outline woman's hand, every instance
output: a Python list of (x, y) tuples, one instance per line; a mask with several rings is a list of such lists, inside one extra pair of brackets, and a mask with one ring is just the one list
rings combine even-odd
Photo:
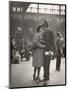
[(45, 48), (45, 45), (41, 46), (44, 48)]

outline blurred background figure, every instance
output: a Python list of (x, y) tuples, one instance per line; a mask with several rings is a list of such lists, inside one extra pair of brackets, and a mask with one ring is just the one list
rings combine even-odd
[(22, 39), (20, 47), (20, 49), (21, 61), (24, 60), (29, 61), (30, 60), (30, 56), (32, 56), (32, 55), (31, 42), (30, 44), (29, 40), (26, 40)]
[(30, 58), (29, 57), (30, 46), (29, 48), (30, 43), (29, 40), (27, 40), (25, 46), (25, 53), (26, 61), (29, 61)]
[(25, 40), (23, 38), (21, 41), (20, 50), (21, 60), (22, 62), (22, 60), (25, 56)]
[(12, 38), (12, 46), (11, 44), (12, 48), (12, 59), (11, 63), (15, 62), (13, 61), (14, 59), (15, 53), (16, 55), (17, 47), (16, 43), (15, 38)]
[(63, 39), (61, 33), (59, 32), (55, 35), (57, 35), (56, 46), (57, 55), (56, 62), (56, 70), (59, 71), (60, 71), (61, 58), (63, 53), (62, 42)]
[(14, 56), (14, 63), (16, 63), (16, 64), (21, 62), (21, 57), (18, 50), (17, 52), (16, 50), (16, 52)]
[(63, 45), (63, 54), (65, 58), (66, 56), (66, 50), (65, 52), (66, 48), (65, 50), (65, 45)]

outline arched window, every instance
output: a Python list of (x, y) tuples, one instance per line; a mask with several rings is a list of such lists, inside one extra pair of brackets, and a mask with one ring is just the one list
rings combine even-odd
[(61, 6), (61, 15), (64, 15), (65, 13), (65, 6)]
[[(37, 13), (48, 14), (52, 14), (61, 15), (65, 15), (65, 5), (57, 5), (51, 4), (53, 5), (49, 4), (50, 5), (46, 4), (30, 4), (27, 9), (26, 12), (29, 13)], [(23, 7), (17, 7), (13, 6), (12, 9), (13, 12), (23, 12)]]
[(37, 4), (30, 4), (27, 10), (27, 12), (32, 12), (30, 13), (34, 12), (32, 13), (37, 13)]

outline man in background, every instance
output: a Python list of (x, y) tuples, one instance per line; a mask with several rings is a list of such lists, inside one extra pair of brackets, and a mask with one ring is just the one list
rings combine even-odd
[(56, 66), (56, 70), (59, 71), (60, 71), (61, 58), (63, 52), (62, 43), (62, 39), (63, 41), (61, 33), (59, 32), (55, 35), (57, 35), (56, 45), (57, 53)]

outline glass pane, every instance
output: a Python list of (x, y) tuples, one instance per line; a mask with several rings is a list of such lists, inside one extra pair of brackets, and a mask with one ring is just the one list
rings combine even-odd
[(39, 8), (43, 9), (44, 7), (45, 9), (45, 5), (43, 4), (39, 4)]
[(30, 12), (30, 8), (28, 8), (26, 12)]
[(37, 4), (31, 4), (31, 7), (37, 8)]
[(65, 11), (61, 11), (61, 15), (64, 15), (65, 13)]
[(27, 10), (27, 12), (36, 12), (37, 14), (37, 4), (30, 4)]
[(54, 13), (53, 12), (53, 10), (50, 10), (50, 14)]
[(17, 8), (17, 12), (20, 12), (20, 8), (18, 6)]
[(45, 5), (45, 8), (48, 9), (52, 9), (52, 5)]
[(53, 5), (53, 9), (57, 9), (55, 10), (59, 9), (59, 6), (58, 5)]
[(40, 13), (45, 13), (45, 9), (43, 8), (42, 10), (40, 7), (39, 12)]
[(52, 14), (52, 10), (53, 6), (52, 8), (53, 5), (46, 5), (46, 13), (51, 14)]
[(16, 11), (16, 7), (12, 7), (12, 11), (15, 12)]
[(61, 10), (65, 10), (65, 6), (61, 6)]
[(46, 11), (47, 14), (50, 14), (51, 11), (48, 9)]
[[(59, 14), (60, 11), (61, 13), (64, 14), (66, 12), (63, 11), (61, 12), (60, 10), (59, 12), (59, 5), (51, 5), (39, 4), (39, 9), (38, 8), (38, 4), (30, 4), (27, 10), (27, 12), (37, 13), (39, 10), (39, 13), (54, 14), (60, 15)], [(61, 6), (61, 10), (65, 10), (65, 6)]]
[(56, 10), (53, 10), (53, 14), (56, 14)]
[(23, 12), (23, 8), (20, 8), (20, 11)]
[(39, 4), (39, 13), (45, 13), (45, 11), (46, 9), (44, 4)]
[(33, 7), (32, 10), (32, 12), (36, 12), (37, 14), (37, 8)]
[(61, 6), (61, 15), (64, 15), (65, 13), (65, 6)]

